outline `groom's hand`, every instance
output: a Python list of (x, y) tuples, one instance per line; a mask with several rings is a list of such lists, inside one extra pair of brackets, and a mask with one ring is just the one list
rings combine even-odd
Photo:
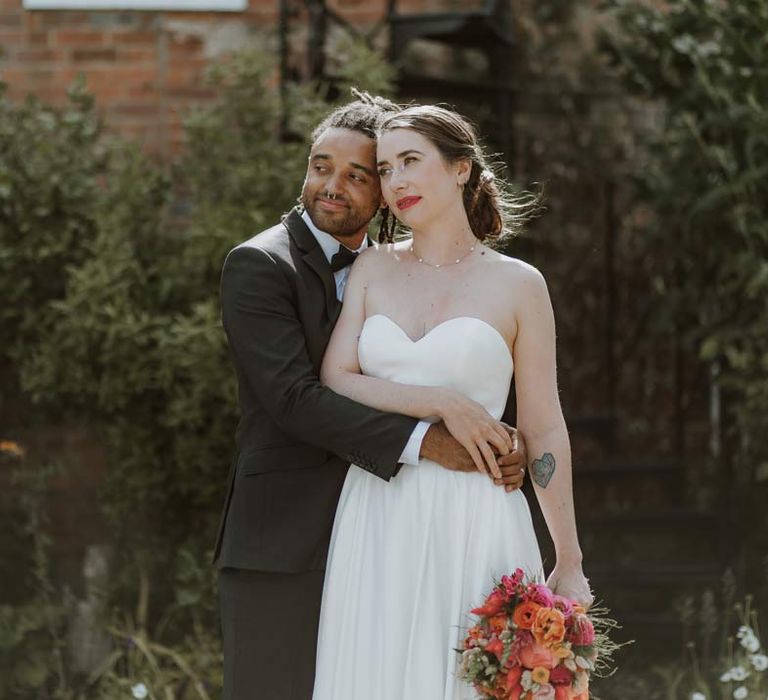
[[(477, 468), (469, 453), (450, 433), (441, 421), (430, 426), (426, 433), (421, 447), (420, 456), (435, 462), (447, 469), (452, 471), (475, 472)], [(520, 433), (514, 428), (505, 425), (512, 437), (513, 449), (508, 455), (499, 457), (498, 462), (502, 475), (502, 479), (494, 479), (495, 485), (504, 486), (507, 492), (513, 491), (521, 486), (524, 480), (525, 467), (527, 458), (525, 444)]]
[(500, 468), (502, 475), (502, 479), (494, 479), (494, 483), (499, 486), (503, 485), (506, 491), (510, 492), (521, 487), (524, 481), (527, 462), (527, 448), (523, 435), (515, 428), (506, 424), (503, 424), (510, 434), (512, 441), (512, 450), (506, 455), (497, 457), (497, 462)]

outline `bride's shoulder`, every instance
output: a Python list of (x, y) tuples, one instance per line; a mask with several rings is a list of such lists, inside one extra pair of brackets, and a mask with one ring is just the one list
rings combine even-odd
[(491, 260), (498, 275), (502, 277), (505, 285), (510, 285), (527, 287), (532, 285), (537, 286), (546, 285), (543, 275), (536, 267), (518, 258), (512, 257), (496, 251), (490, 251), (491, 255)]
[(365, 261), (365, 265), (376, 266), (387, 265), (399, 261), (410, 248), (410, 241), (406, 240), (393, 243), (381, 243), (370, 245), (360, 256), (360, 262)]

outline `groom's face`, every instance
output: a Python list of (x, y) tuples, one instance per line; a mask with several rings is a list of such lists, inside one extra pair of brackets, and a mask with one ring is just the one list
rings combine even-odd
[(352, 239), (366, 231), (370, 221), (377, 212), (381, 199), (379, 178), (376, 172), (376, 142), (360, 132), (338, 128), (329, 128), (318, 137), (311, 148), (306, 176), (301, 193), (301, 202), (317, 227), (342, 241)]

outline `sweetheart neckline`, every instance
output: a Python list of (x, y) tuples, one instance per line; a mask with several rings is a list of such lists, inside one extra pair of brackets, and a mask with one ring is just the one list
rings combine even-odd
[(492, 331), (492, 332), (503, 345), (509, 358), (514, 368), (514, 358), (505, 338), (498, 329), (488, 322), (480, 318), (466, 315), (460, 315), (446, 319), (437, 324), (418, 339), (413, 340), (403, 328), (396, 321), (386, 314), (380, 313), (376, 313), (369, 316), (364, 320), (364, 324), (377, 316), (382, 317), (388, 321), (399, 330), (404, 337), (413, 345), (417, 345), (441, 327), (453, 322), (461, 320), (469, 320), (478, 322)]

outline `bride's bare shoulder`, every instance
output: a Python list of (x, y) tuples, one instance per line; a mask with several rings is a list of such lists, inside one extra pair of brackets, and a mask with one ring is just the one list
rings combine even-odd
[(410, 241), (400, 241), (393, 243), (385, 243), (372, 245), (363, 252), (356, 263), (371, 270), (385, 268), (400, 261), (410, 248)]
[(496, 272), (502, 279), (500, 280), (506, 287), (513, 286), (518, 289), (525, 288), (546, 286), (544, 278), (541, 272), (534, 266), (518, 258), (512, 257), (491, 249), (490, 253), (491, 257), (490, 262), (494, 263), (494, 268)]

